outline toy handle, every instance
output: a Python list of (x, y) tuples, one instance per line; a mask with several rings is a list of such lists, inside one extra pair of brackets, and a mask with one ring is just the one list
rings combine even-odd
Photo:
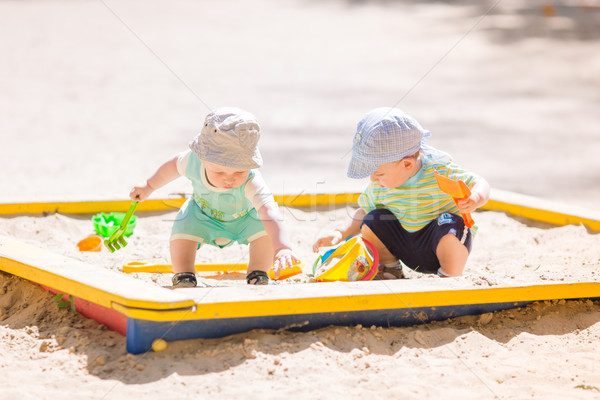
[(132, 201), (130, 206), (120, 226), (126, 228), (127, 228), (128, 223), (135, 211), (137, 206), (139, 203), (139, 201)]
[[(471, 194), (471, 192), (468, 186), (461, 180), (458, 182), (461, 187), (464, 197), (461, 199), (454, 199), (458, 207), (458, 200), (460, 200), (468, 198)], [(461, 215), (463, 218), (466, 227), (470, 228), (474, 225), (474, 221), (471, 216), (470, 213), (465, 214), (461, 213)]]
[(379, 256), (377, 251), (374, 245), (365, 239), (363, 237), (362, 239), (365, 244), (370, 249), (373, 256), (373, 266), (367, 275), (366, 275), (360, 280), (362, 281), (366, 281), (371, 280), (378, 271), (379, 261)]
[[(464, 221), (465, 226), (469, 228), (470, 228), (474, 225), (474, 221), (471, 216), (470, 213), (465, 214), (461, 213), (461, 215)], [(458, 208), (458, 201), (463, 199), (453, 198)]]
[(127, 244), (124, 239), (123, 236), (127, 228), (129, 221), (134, 213), (137, 206), (139, 202), (133, 200), (124, 218), (118, 228), (113, 232), (109, 238), (104, 241), (105, 245), (110, 249), (109, 244), (121, 238), (124, 242), (123, 246)]
[(462, 216), (466, 227), (468, 228), (472, 228), (474, 224), (474, 221), (471, 216), (470, 213), (464, 214), (461, 213), (461, 217)]
[(333, 248), (326, 251), (321, 255), (318, 256), (318, 257), (313, 264), (313, 275), (317, 274), (316, 273), (316, 270), (319, 265), (323, 263), (340, 247), (346, 242), (352, 238), (352, 236), (349, 237), (341, 241)]

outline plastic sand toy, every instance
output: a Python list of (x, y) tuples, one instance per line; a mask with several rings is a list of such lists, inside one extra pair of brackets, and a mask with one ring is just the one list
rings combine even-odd
[(355, 236), (348, 239), (342, 244), (336, 248), (329, 250), (322, 255), (318, 257), (313, 266), (313, 273), (316, 280), (321, 282), (342, 281), (365, 281), (373, 279), (377, 272), (378, 268), (379, 259), (377, 251), (371, 243), (359, 236)]
[[(139, 202), (135, 201), (131, 203), (128, 212), (123, 216), (119, 225), (112, 229), (109, 238), (104, 241), (105, 246), (112, 252), (126, 246), (128, 242), (123, 238), (132, 234), (135, 227), (136, 218), (133, 214)], [(111, 213), (115, 219), (108, 218), (108, 222), (104, 224), (100, 223), (101, 231), (104, 226), (108, 227), (111, 222), (110, 228), (114, 227), (117, 220), (120, 216), (117, 216), (118, 213)], [(100, 214), (99, 214), (93, 218), (93, 221)], [(109, 230), (105, 231), (108, 235)], [(102, 220), (101, 216), (101, 221), (106, 221), (106, 219)]]
[[(471, 192), (467, 185), (462, 181), (455, 181), (449, 178), (442, 176), (436, 171), (434, 171), (437, 182), (440, 189), (451, 196), (454, 200), (457, 205), (459, 200), (468, 198), (471, 194)], [(469, 229), (474, 225), (474, 221), (470, 214), (461, 214), (465, 224)]]
[[(217, 278), (225, 275), (234, 276), (238, 275), (245, 276), (245, 272), (248, 267), (246, 263), (237, 263), (235, 264), (196, 264), (195, 267), (196, 272), (217, 272), (219, 275), (212, 276)], [(154, 264), (137, 261), (133, 261), (123, 265), (123, 272), (126, 273), (173, 273), (172, 265), (168, 264)], [(267, 273), (270, 279), (276, 280), (282, 280), (294, 276), (303, 272), (304, 265), (302, 262), (294, 263), (292, 269), (288, 268), (281, 270), (279, 278), (275, 279), (275, 275), (272, 267)]]
[(77, 248), (78, 246), (79, 251), (95, 252), (99, 252), (101, 249), (102, 242), (102, 238), (99, 236), (95, 236), (95, 235), (86, 238), (77, 243)]
[(282, 280), (294, 276), (303, 272), (303, 263), (299, 262), (294, 262), (293, 267), (291, 268), (286, 268), (281, 270), (280, 273), (279, 277), (277, 279), (275, 278), (275, 274), (273, 268), (270, 269), (267, 273), (270, 279), (274, 280)]
[[(119, 228), (125, 217), (126, 213), (118, 212), (113, 212), (109, 213), (100, 213), (93, 216), (92, 221), (95, 230), (97, 234), (105, 238), (109, 237)], [(137, 219), (134, 214), (128, 223), (128, 224), (124, 234), (127, 237), (132, 235), (136, 225)]]

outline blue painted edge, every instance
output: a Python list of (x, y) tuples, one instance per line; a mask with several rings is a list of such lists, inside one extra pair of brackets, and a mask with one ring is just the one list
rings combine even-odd
[(154, 321), (131, 318), (127, 319), (127, 333), (126, 340), (128, 353), (138, 354), (150, 351), (154, 340), (160, 337), (168, 342), (178, 340), (205, 338), (219, 338), (256, 329), (266, 329), (270, 330), (287, 329), (291, 331), (306, 331), (333, 325), (352, 326), (359, 324), (366, 326), (372, 325), (385, 327), (421, 325), (433, 321), (437, 321), (460, 316), (473, 315), (525, 306), (535, 301), (520, 301), (512, 302), (458, 305), (435, 307), (403, 308), (362, 311), (333, 312), (237, 318), (170, 321)]

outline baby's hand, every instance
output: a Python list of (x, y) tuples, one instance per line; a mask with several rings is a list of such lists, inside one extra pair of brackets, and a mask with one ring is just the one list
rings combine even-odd
[(140, 202), (145, 200), (150, 196), (153, 191), (154, 190), (148, 186), (150, 185), (145, 184), (144, 185), (140, 185), (134, 186), (130, 192), (130, 196), (131, 200), (136, 201), (140, 201)]
[(278, 279), (280, 274), (283, 269), (287, 268), (292, 269), (294, 265), (300, 262), (300, 261), (291, 249), (282, 249), (277, 252), (275, 256), (275, 260), (273, 264), (273, 270), (275, 279)]
[(339, 230), (334, 230), (328, 234), (317, 239), (313, 246), (313, 251), (318, 252), (320, 247), (331, 246), (337, 245), (342, 239), (342, 234)]
[(468, 198), (460, 200), (457, 203), (458, 208), (461, 213), (466, 214), (470, 213), (476, 210), (479, 206), (481, 200), (481, 196), (478, 193), (474, 192)]

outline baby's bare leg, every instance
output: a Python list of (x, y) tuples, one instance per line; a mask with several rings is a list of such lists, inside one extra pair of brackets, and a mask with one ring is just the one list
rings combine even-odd
[(389, 250), (385, 246), (374, 233), (367, 225), (363, 224), (361, 230), (362, 237), (374, 245), (379, 255), (379, 264), (388, 264), (393, 263), (398, 261), (398, 258), (391, 254)]
[(447, 234), (439, 241), (436, 252), (442, 271), (449, 276), (457, 276), (461, 275), (466, 264), (469, 253), (467, 248), (463, 245), (455, 235), (451, 234)]
[(195, 273), (195, 259), (198, 243), (190, 240), (182, 239), (178, 239), (170, 241), (170, 251), (172, 264), (174, 273), (188, 272)]
[(269, 236), (264, 236), (252, 241), (249, 245), (249, 261), (247, 273), (257, 270), (268, 272), (273, 263), (274, 252), (271, 240)]

